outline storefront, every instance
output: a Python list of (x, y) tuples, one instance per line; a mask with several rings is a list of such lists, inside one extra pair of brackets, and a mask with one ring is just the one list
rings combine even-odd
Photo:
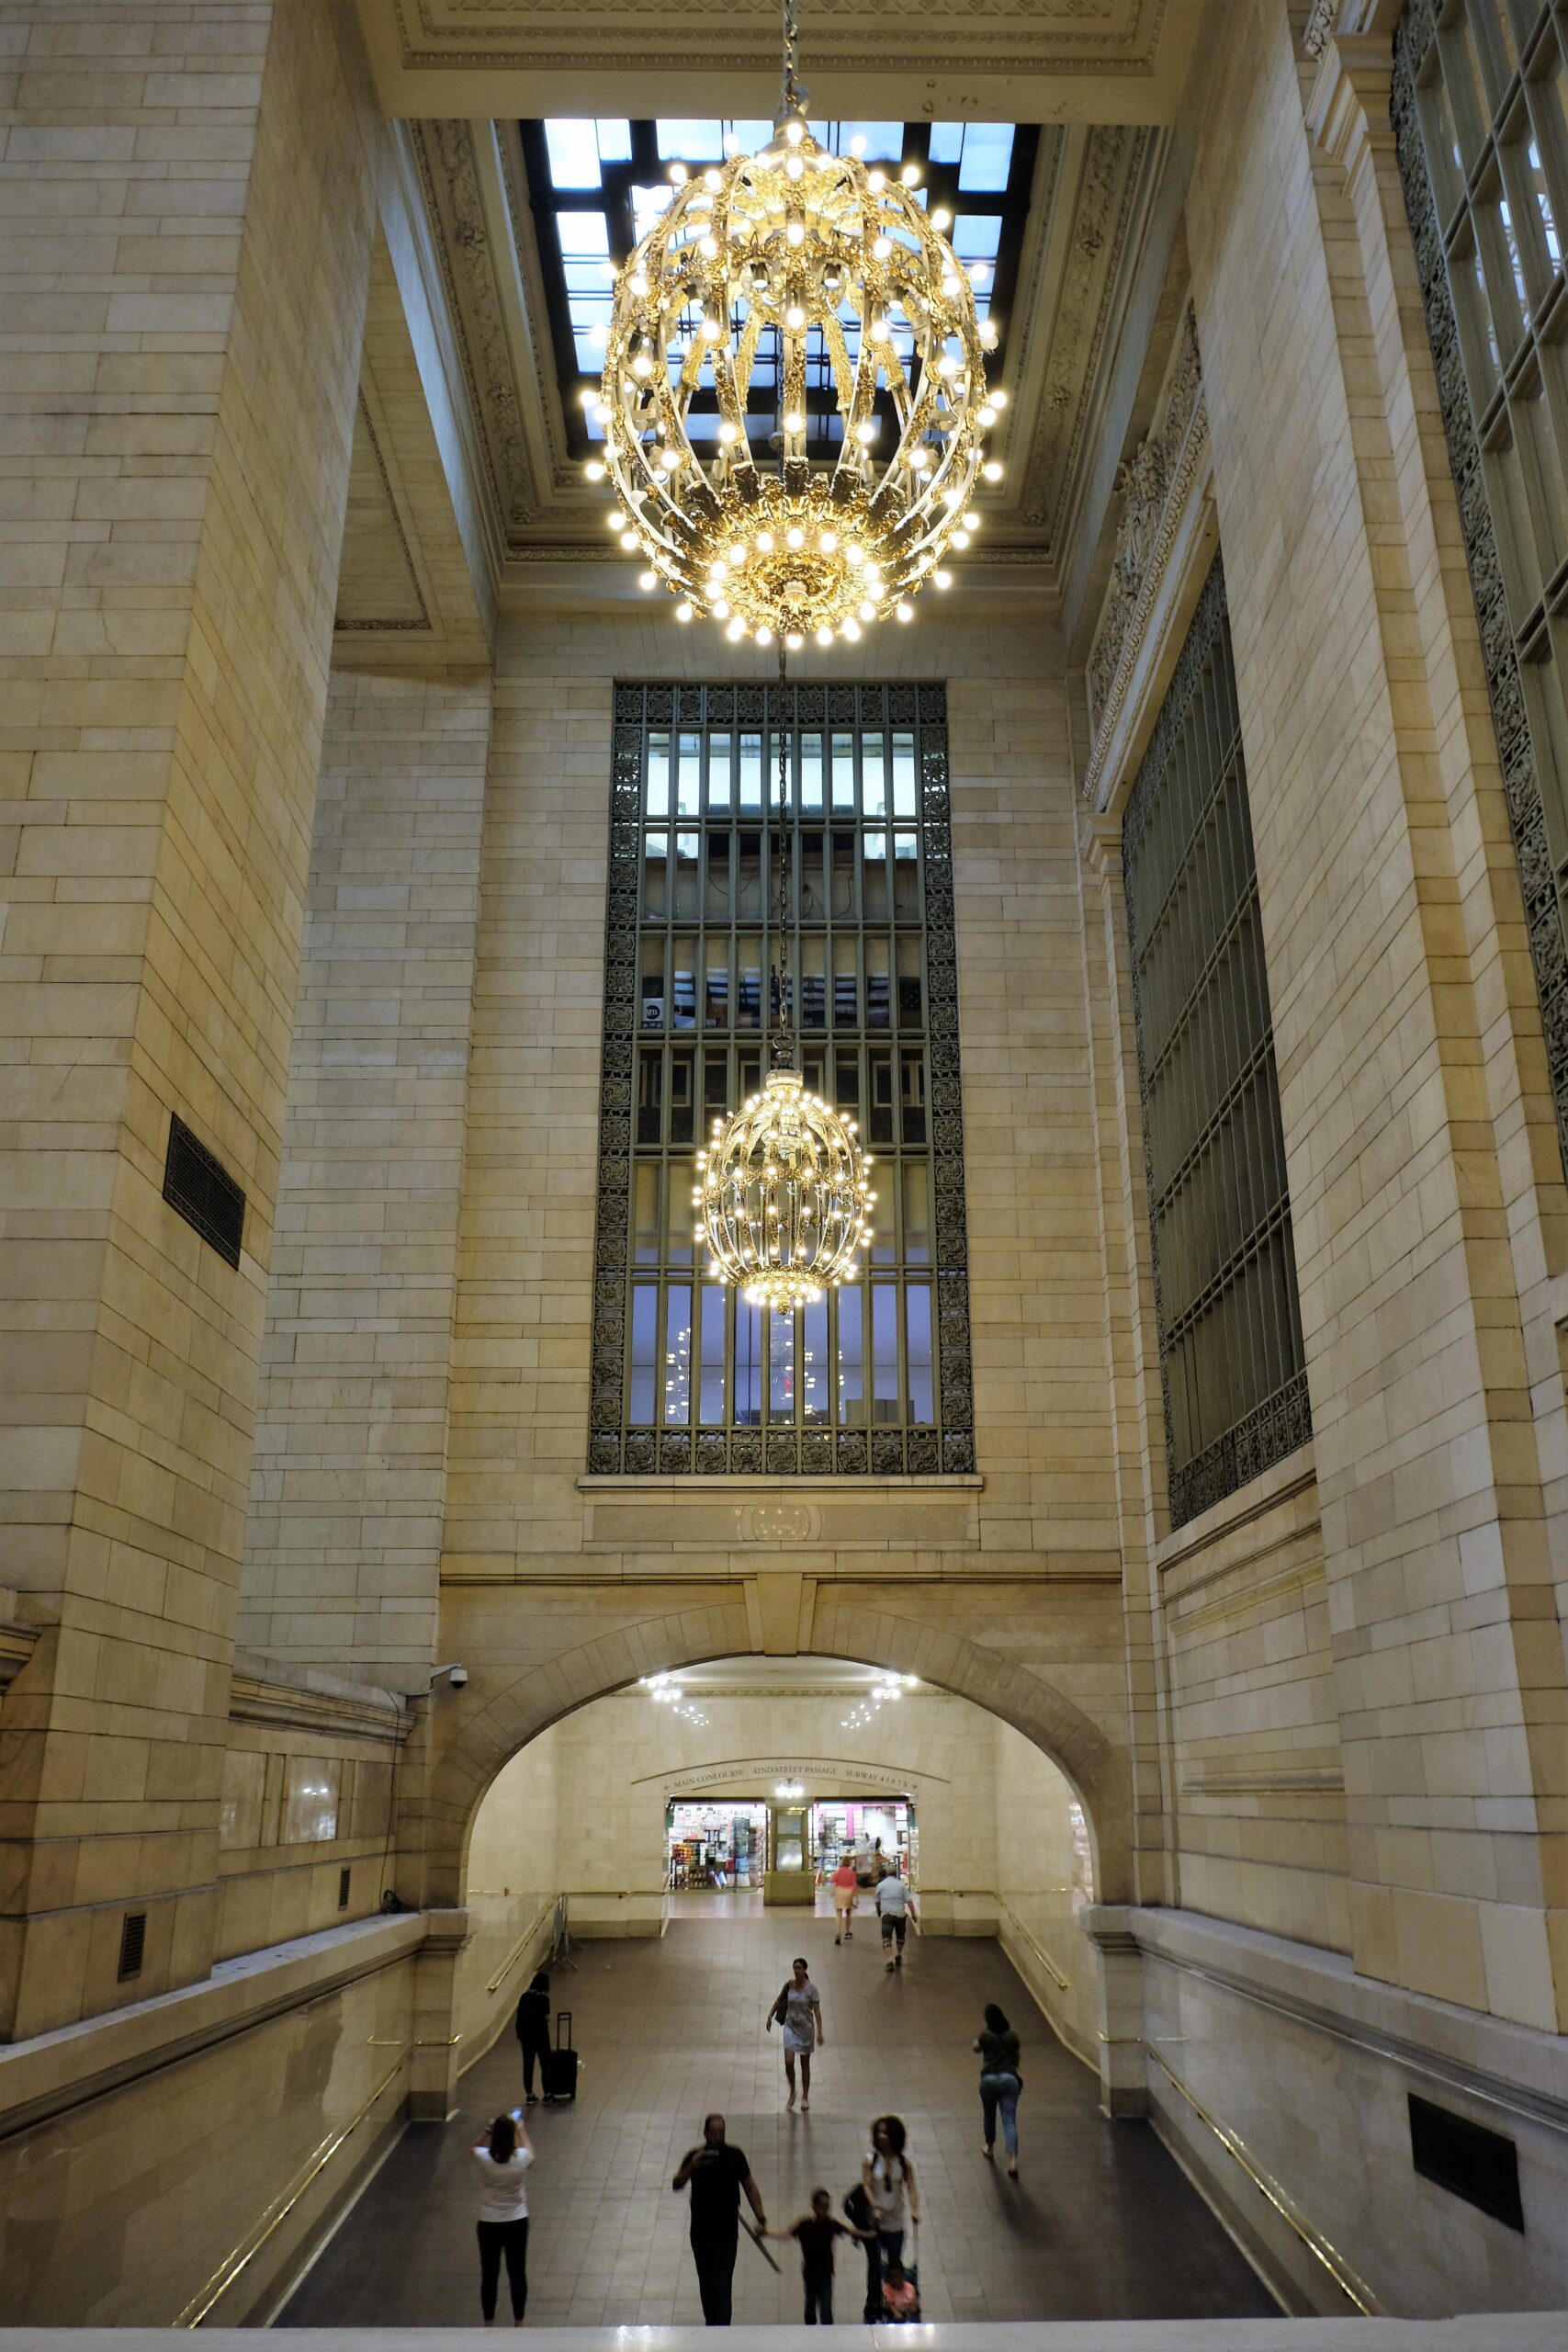
[(763, 1804), (718, 1799), (709, 1803), (671, 1803), (666, 1806), (667, 1886), (671, 1889), (760, 1889), (767, 1861), (768, 1807)]
[(914, 1804), (903, 1797), (869, 1800), (823, 1799), (811, 1805), (811, 1841), (818, 1872), (830, 1872), (847, 1853), (862, 1879), (874, 1880), (878, 1842), (886, 1864), (896, 1864), (904, 1876), (918, 1883), (918, 1829)]

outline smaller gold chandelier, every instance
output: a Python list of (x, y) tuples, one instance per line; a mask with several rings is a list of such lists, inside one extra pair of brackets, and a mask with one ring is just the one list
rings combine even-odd
[(820, 1097), (807, 1093), (799, 1069), (774, 1067), (761, 1094), (752, 1096), (728, 1122), (716, 1120), (712, 1150), (698, 1155), (699, 1184), (692, 1198), (702, 1213), (694, 1238), (706, 1241), (714, 1256), (708, 1276), (743, 1287), (747, 1301), (784, 1312), (818, 1298), (825, 1285), (840, 1283), (855, 1272), (858, 1250), (873, 1238), (867, 1217), (874, 1198), (865, 1176), (873, 1161), (860, 1150), (854, 1121), (846, 1122)]

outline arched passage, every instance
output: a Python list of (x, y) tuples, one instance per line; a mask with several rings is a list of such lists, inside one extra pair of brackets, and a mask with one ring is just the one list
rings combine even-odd
[[(573, 1711), (656, 1672), (672, 1671), (721, 1657), (760, 1654), (741, 1591), (711, 1607), (675, 1610), (609, 1628), (509, 1670), (501, 1657), (487, 1666), (471, 1657), (472, 1698), (445, 1717), (451, 1729), (437, 1738), (430, 1782), (429, 1902), (461, 1902), (468, 1845), (477, 1808), (498, 1771), (529, 1741)], [(1097, 1892), (1103, 1902), (1125, 1900), (1131, 1885), (1130, 1781), (1125, 1751), (1073, 1700), (1038, 1671), (946, 1627), (882, 1608), (822, 1603), (816, 1605), (803, 1654), (854, 1661), (917, 1677), (939, 1690), (970, 1700), (1024, 1735), (1058, 1767), (1080, 1799), (1094, 1839)]]

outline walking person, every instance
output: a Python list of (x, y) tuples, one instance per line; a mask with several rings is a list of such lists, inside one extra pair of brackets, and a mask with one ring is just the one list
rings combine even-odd
[(820, 2187), (812, 2192), (811, 2211), (801, 2216), (785, 2230), (767, 2233), (780, 2241), (794, 2238), (801, 2247), (805, 2300), (804, 2324), (833, 2324), (832, 2298), (835, 2239), (841, 2234), (870, 2243), (874, 2233), (839, 2220), (832, 2212), (830, 2194)]
[(486, 2325), (494, 2324), (501, 2265), (504, 2259), (514, 2324), (523, 2324), (527, 2296), (526, 2258), (528, 2220), (525, 2176), (536, 2158), (518, 2109), (494, 2117), (486, 2138), (471, 2151), (483, 2185), (476, 2222), (480, 2267), (480, 2310)]
[(793, 1962), (792, 1973), (768, 2010), (764, 2030), (771, 2030), (775, 2022), (780, 2025), (788, 2089), (785, 2110), (794, 2109), (796, 2101), (795, 2059), (799, 2056), (801, 2071), (801, 2111), (809, 2109), (810, 2097), (811, 2055), (814, 2046), (826, 2045), (819, 1992), (809, 1977), (807, 1962), (799, 1956)]
[(914, 1917), (918, 1925), (918, 1915), (907, 1883), (894, 1871), (882, 1878), (876, 1888), (875, 1903), (880, 1920), (882, 1942), (887, 1973), (902, 1967), (908, 1920)]
[(545, 2062), (549, 2047), (550, 1977), (547, 1972), (536, 1973), (528, 1988), (519, 1998), (513, 2028), (520, 2044), (525, 2104), (536, 2104), (535, 2066), (539, 2065), (541, 2089), (545, 2075)]
[(852, 1939), (852, 1923), (858, 1883), (853, 1865), (846, 1851), (841, 1857), (830, 1878), (835, 1918), (835, 1945)]
[(738, 2249), (740, 2192), (744, 2189), (761, 2233), (768, 2228), (761, 2198), (744, 2153), (727, 2143), (725, 2116), (712, 2112), (705, 2119), (702, 2143), (688, 2152), (671, 2183), (675, 2192), (690, 2184), (690, 2239), (705, 2325), (729, 2325), (731, 2319), (733, 2271)]
[(901, 2263), (906, 2229), (920, 2220), (918, 2180), (906, 2154), (908, 2132), (900, 2118), (887, 2114), (872, 2120), (871, 2146), (863, 2161), (861, 2181), (876, 2234), (875, 2245), (867, 2249), (867, 2294), (864, 2316), (869, 2323), (883, 2318), (883, 2274), (894, 2262)]
[(993, 2155), (997, 2115), (1000, 2111), (1009, 2177), (1018, 2177), (1017, 2106), (1022, 2085), (1020, 2069), (1021, 2040), (999, 2006), (992, 2002), (985, 2007), (983, 2030), (972, 2046), (982, 2058), (979, 2084), (984, 2122), (983, 2153), (988, 2161)]

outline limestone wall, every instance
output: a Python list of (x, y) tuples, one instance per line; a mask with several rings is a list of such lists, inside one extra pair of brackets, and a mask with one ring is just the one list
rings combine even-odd
[[(1089, 1823), (1063, 1776), (1042, 1752), (1005, 1724), (993, 1726), (996, 1906), (999, 1943), (1065, 2043), (1097, 2072), (1100, 2061), (1095, 2044), (1100, 2011), (1100, 1960), (1079, 1924), (1083, 1910), (1094, 1898), (1094, 1875)], [(1030, 2020), (1012, 2018), (1027, 2041)]]
[(323, 745), (292, 1062), (243, 1575), (240, 1636), (249, 1646), (394, 1687), (424, 1689), (436, 1652), (436, 1570), (441, 1543), (482, 816), (490, 716), (490, 684), (346, 674), (334, 679)]

